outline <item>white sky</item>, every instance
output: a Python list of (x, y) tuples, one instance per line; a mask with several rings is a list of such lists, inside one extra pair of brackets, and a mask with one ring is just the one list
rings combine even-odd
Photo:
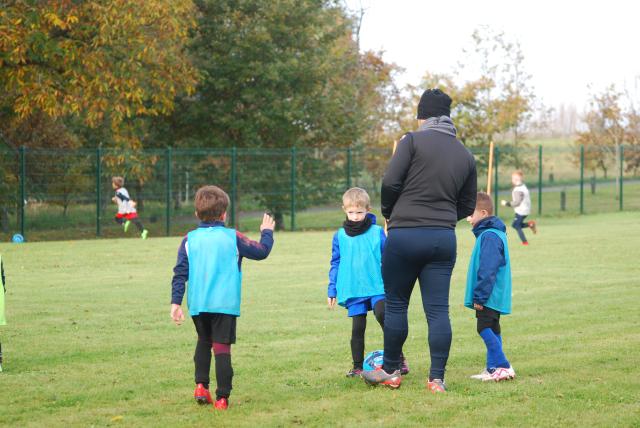
[(620, 90), (625, 86), (635, 94), (640, 94), (640, 2), (633, 0), (582, 1), (570, 0), (528, 0), (455, 0), (451, 1), (403, 0), (344, 0), (350, 9), (359, 9), (361, 4), (366, 10), (360, 35), (361, 49), (383, 50), (385, 61), (394, 62), (407, 70), (399, 82), (418, 84), (425, 71), (450, 73), (458, 61), (463, 61), (462, 49), (470, 45), (472, 30), (484, 24), (498, 31), (504, 31), (507, 36), (519, 40), (524, 54), (526, 71), (531, 74), (536, 95), (549, 106), (574, 103), (581, 111), (588, 100), (590, 84), (599, 89), (615, 82)]

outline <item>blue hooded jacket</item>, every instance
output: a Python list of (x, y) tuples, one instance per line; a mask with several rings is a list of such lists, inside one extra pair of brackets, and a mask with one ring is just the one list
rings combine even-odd
[(508, 249), (506, 245), (506, 226), (498, 217), (492, 216), (479, 222), (472, 230), (478, 240), (472, 256), (468, 273), (468, 281), (465, 302), (466, 307), (473, 308), (473, 302), (506, 314), (511, 313), (511, 276)]

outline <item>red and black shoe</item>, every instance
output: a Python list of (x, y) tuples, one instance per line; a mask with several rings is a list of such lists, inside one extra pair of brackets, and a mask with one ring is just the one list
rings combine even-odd
[(201, 405), (212, 404), (213, 400), (209, 390), (205, 388), (203, 384), (199, 383), (196, 387), (194, 391), (194, 397), (197, 403)]
[(362, 368), (353, 368), (346, 373), (346, 377), (361, 377), (363, 371)]
[(215, 401), (214, 406), (216, 410), (227, 410), (229, 405), (228, 400), (227, 398), (223, 397), (221, 397)]

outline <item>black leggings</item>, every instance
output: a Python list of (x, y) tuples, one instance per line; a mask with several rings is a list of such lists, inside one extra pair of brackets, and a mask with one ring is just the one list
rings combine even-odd
[[(351, 347), (354, 369), (362, 369), (363, 365), (365, 344), (365, 335), (367, 320), (367, 313), (351, 317), (352, 319), (352, 328)], [(374, 316), (382, 328), (384, 329), (384, 315), (385, 307), (384, 300), (380, 300), (375, 305), (373, 309)]]
[(390, 373), (401, 367), (402, 359), (402, 348), (408, 334), (408, 319), (407, 315), (410, 297), (417, 279), (419, 282), (423, 306), (428, 325), (428, 341), (431, 360), (430, 378), (444, 379), (444, 373), (450, 350), (452, 335), (449, 313), (449, 294), (451, 274), (456, 260), (456, 237), (453, 229), (418, 227), (410, 228), (390, 229), (382, 259), (382, 271), (385, 287), (384, 365), (384, 370)]
[[(130, 221), (134, 223), (140, 232), (141, 232), (145, 229), (144, 228), (138, 217), (131, 219)], [(120, 218), (116, 217), (115, 220), (117, 223), (121, 225), (125, 223), (127, 219), (123, 218)]]

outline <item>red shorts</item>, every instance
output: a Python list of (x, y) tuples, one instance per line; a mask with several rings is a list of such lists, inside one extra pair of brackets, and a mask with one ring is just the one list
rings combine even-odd
[(138, 217), (137, 213), (135, 212), (133, 213), (128, 213), (124, 214), (122, 213), (118, 213), (116, 214), (116, 218), (119, 219), (123, 218), (128, 220), (132, 220)]

